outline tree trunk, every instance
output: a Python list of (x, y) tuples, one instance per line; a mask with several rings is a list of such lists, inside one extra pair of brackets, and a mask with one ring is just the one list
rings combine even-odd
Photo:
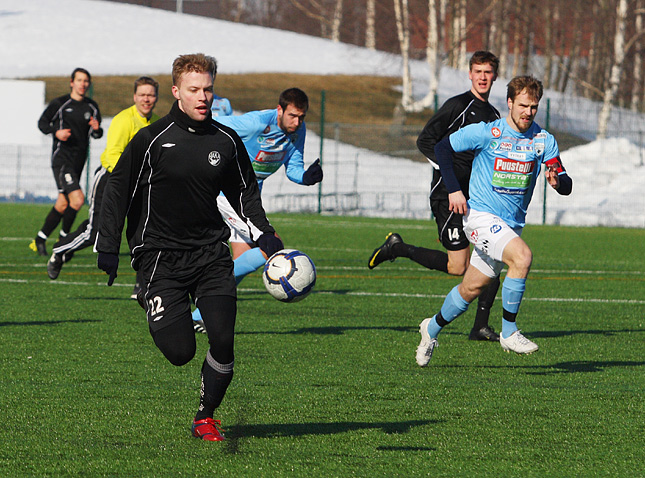
[(500, 65), (498, 73), (500, 77), (506, 77), (509, 63), (509, 52), (508, 48), (509, 44), (508, 40), (509, 38), (509, 21), (507, 21), (508, 9), (507, 0), (500, 0), (499, 5), (499, 18), (501, 22), (500, 48), (498, 53), (500, 61)]
[(376, 11), (375, 4), (375, 0), (367, 0), (366, 13), (366, 31), (365, 44), (366, 48), (372, 50), (376, 50), (375, 20)]
[(336, 43), (340, 42), (340, 26), (342, 21), (343, 11), (343, 0), (336, 0), (332, 24), (332, 33), (331, 37), (332, 41)]
[(409, 18), (408, 0), (394, 0), (394, 5), (396, 24), (402, 59), (402, 93), (401, 104), (404, 110), (408, 109), (412, 103), (412, 86), (409, 59), (410, 41)]
[(627, 8), (627, 0), (618, 0), (616, 15), (616, 29), (614, 37), (614, 56), (607, 87), (604, 92), (603, 103), (598, 119), (598, 127), (597, 138), (600, 139), (606, 138), (609, 120), (611, 115), (612, 107), (612, 103), (615, 99), (619, 84), (625, 55), (625, 36)]
[(545, 66), (543, 81), (544, 88), (547, 89), (551, 87), (551, 80), (553, 72), (554, 54), (554, 36), (553, 31), (554, 27), (552, 19), (552, 9), (553, 5), (551, 0), (546, 0), (544, 4), (545, 38), (544, 56)]
[[(641, 105), (644, 86), (643, 83), (642, 59), (643, 43), (642, 38), (639, 37), (635, 44), (634, 60), (633, 65), (633, 80), (630, 106), (633, 111), (638, 111)], [(645, 13), (644, 4), (643, 0), (637, 0), (635, 8), (635, 23), (636, 35), (643, 31), (643, 17)]]

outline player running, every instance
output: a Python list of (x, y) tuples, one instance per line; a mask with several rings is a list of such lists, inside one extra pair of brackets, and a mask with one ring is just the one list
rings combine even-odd
[(217, 208), (217, 198), (222, 191), (240, 218), (255, 223), (258, 232), (252, 237), (268, 255), (284, 248), (268, 220), (262, 207), (259, 188), (245, 148), (238, 135), (231, 129), (213, 121), (210, 110), (217, 67), (215, 58), (201, 54), (178, 56), (173, 63), (172, 92), (176, 100), (169, 114), (138, 133), (127, 146), (109, 179), (104, 193), (101, 222), (95, 248), (99, 253), (97, 265), (109, 275), (108, 285), (112, 284), (117, 275), (121, 237), (126, 215), (128, 219), (127, 236), (134, 268), (142, 271), (145, 305), (150, 332), (157, 347), (172, 364), (182, 366), (192, 360), (196, 352), (196, 340), (192, 324), (190, 306), (192, 297), (201, 311), (208, 335), (209, 347), (201, 367), (201, 389), (198, 408), (192, 426), (193, 435), (206, 441), (220, 441), (224, 438), (219, 422), (213, 418), (233, 377), (234, 365), (234, 332), (236, 316), (236, 290), (231, 257), (227, 242), (230, 232)]
[[(390, 233), (383, 244), (374, 250), (368, 262), (368, 266), (371, 270), (386, 260), (394, 261), (397, 257), (406, 257), (427, 268), (441, 271), (453, 275), (463, 275), (468, 267), (470, 252), (469, 242), (463, 231), (462, 215), (450, 210), (447, 189), (435, 157), (435, 145), (442, 139), (467, 125), (497, 120), (502, 116), (488, 101), (493, 84), (497, 77), (499, 60), (493, 53), (485, 51), (476, 51), (470, 59), (469, 78), (471, 82), (471, 90), (447, 100), (429, 120), (417, 139), (417, 147), (427, 158), (434, 168), (430, 198), (431, 209), (435, 218), (440, 241), (447, 251), (423, 248), (405, 242), (398, 233)], [(498, 277), (479, 298), (476, 316), (469, 336), (469, 340), (482, 340), (499, 341), (499, 336), (489, 324), (489, 315), (500, 284)], [(472, 151), (456, 152), (452, 159), (454, 171), (464, 195), (468, 199), (468, 186), (474, 155)]]
[(43, 225), (29, 247), (41, 256), (47, 256), (46, 245), (47, 238), (62, 220), (60, 236), (65, 237), (70, 230), (77, 214), (85, 200), (80, 184), (81, 173), (86, 164), (90, 137), (97, 139), (102, 138), (101, 115), (97, 103), (86, 96), (91, 84), (91, 74), (83, 68), (75, 68), (71, 75), (70, 93), (52, 100), (42, 114), (38, 122), (38, 127), (43, 134), (51, 134), (53, 139), (51, 163), (58, 191), (56, 203), (46, 217)]
[[(572, 192), (572, 181), (562, 166), (557, 143), (553, 136), (534, 122), (543, 90), (541, 82), (529, 75), (512, 78), (507, 87), (508, 116), (491, 123), (481, 123), (463, 128), (440, 141), (435, 148), (436, 158), (448, 191), (451, 211), (464, 215), (464, 231), (474, 247), (468, 268), (461, 283), (450, 291), (438, 313), (420, 323), (421, 340), (415, 356), (419, 366), (427, 366), (437, 343), (437, 337), (444, 326), (466, 311), (469, 305), (500, 273), (505, 264), (509, 267), (502, 287), (503, 317), (500, 344), (503, 350), (525, 355), (538, 350), (538, 345), (526, 338), (517, 327), (516, 319), (525, 289), (526, 280), (532, 261), (532, 252), (520, 236), (525, 223), (526, 214), (542, 164), (546, 164), (545, 179), (561, 196)], [(470, 199), (466, 200), (454, 170), (452, 159), (454, 152), (475, 151), (470, 184)]]
[[(133, 105), (117, 114), (113, 119), (108, 129), (106, 147), (101, 156), (101, 166), (96, 170), (90, 195), (89, 218), (82, 223), (75, 231), (60, 239), (54, 246), (52, 255), (47, 264), (47, 271), (49, 278), (53, 280), (57, 279), (64, 264), (70, 260), (74, 253), (94, 244), (99, 222), (103, 192), (110, 174), (113, 170), (126, 146), (140, 129), (149, 125), (160, 118), (153, 112), (158, 96), (158, 84), (154, 79), (147, 77), (139, 77), (134, 83)], [(135, 299), (141, 287), (139, 277), (131, 296)]]
[[(306, 128), (305, 118), (309, 105), (308, 96), (299, 88), (289, 88), (280, 94), (277, 108), (250, 112), (243, 115), (218, 117), (217, 121), (234, 129), (240, 136), (249, 154), (260, 189), (264, 181), (283, 166), (287, 176), (292, 182), (307, 186), (313, 185), (323, 180), (323, 171), (318, 159), (305, 170), (304, 165), (304, 151)], [(225, 197), (219, 195), (218, 206), (224, 219), (231, 230), (230, 242), (234, 260), (234, 272), (237, 285), (249, 274), (264, 266), (268, 257), (253, 240), (255, 224), (242, 222)], [(196, 331), (201, 332), (200, 313), (197, 308), (193, 313)]]

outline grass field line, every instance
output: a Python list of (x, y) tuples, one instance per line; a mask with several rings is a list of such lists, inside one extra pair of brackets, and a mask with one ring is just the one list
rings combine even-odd
[[(313, 294), (330, 295), (336, 295), (362, 297), (382, 297), (405, 298), (434, 299), (443, 299), (445, 294), (396, 293), (384, 292), (352, 291), (338, 291), (328, 290), (318, 291), (314, 290)], [(645, 300), (621, 299), (587, 298), (536, 297), (524, 297), (522, 301), (549, 302), (587, 303), (622, 304), (645, 305)], [(59, 280), (54, 281), (48, 280), (38, 280), (16, 279), (0, 278), (0, 283), (20, 283), (43, 284), (48, 283), (63, 286), (101, 286), (106, 285), (104, 281), (98, 282), (69, 281)], [(266, 290), (262, 288), (238, 288), (238, 292), (257, 293), (266, 293)], [(131, 288), (133, 284), (124, 284), (114, 283), (112, 287), (127, 287)], [(495, 300), (502, 300), (499, 297)]]
[[(595, 275), (599, 276), (616, 274), (621, 275), (631, 275), (640, 276), (645, 275), (644, 271), (607, 270), (582, 270), (574, 269), (568, 270), (564, 269), (560, 270), (556, 269), (532, 269), (530, 274), (548, 274), (589, 275)], [(316, 266), (317, 271), (334, 271), (338, 270), (347, 271), (365, 271), (367, 266)], [(24, 268), (22, 267), (44, 268), (46, 264), (38, 264), (0, 263), (0, 268)], [(424, 270), (417, 267), (397, 267), (396, 272), (418, 272)], [(66, 269), (71, 268), (94, 268), (98, 269), (95, 264), (74, 264), (66, 266)]]

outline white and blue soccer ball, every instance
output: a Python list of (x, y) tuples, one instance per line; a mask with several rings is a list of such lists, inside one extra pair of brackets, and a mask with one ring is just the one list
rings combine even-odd
[(284, 249), (272, 255), (267, 261), (264, 267), (263, 274), (263, 280), (266, 288), (270, 295), (283, 302), (296, 302), (305, 298), (312, 290), (316, 281), (316, 271), (315, 266), (311, 258), (301, 251), (293, 249)]

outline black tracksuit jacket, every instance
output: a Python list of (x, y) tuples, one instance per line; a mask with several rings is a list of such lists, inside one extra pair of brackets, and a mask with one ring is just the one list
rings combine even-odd
[(118, 253), (126, 214), (128, 219), (126, 235), (135, 264), (138, 253), (153, 250), (192, 250), (217, 241), (227, 242), (230, 233), (217, 208), (217, 198), (221, 190), (243, 221), (250, 221), (264, 233), (276, 232), (267, 220), (261, 201), (260, 191), (246, 150), (239, 136), (231, 129), (216, 122), (210, 117), (201, 123), (190, 119), (175, 102), (169, 114), (151, 125), (140, 130), (124, 150), (108, 181), (104, 192), (100, 226), (95, 247), (98, 252)]
[[(417, 139), (417, 147), (428, 159), (437, 164), (434, 151), (435, 145), (445, 137), (467, 125), (482, 122), (490, 122), (500, 118), (500, 113), (490, 103), (480, 100), (470, 91), (448, 99), (430, 119), (427, 123)], [(474, 153), (470, 151), (454, 153), (453, 158), (454, 170), (464, 195), (468, 199), (469, 183)], [(435, 168), (432, 184), (432, 199), (448, 199), (448, 193), (443, 183), (439, 169)]]

